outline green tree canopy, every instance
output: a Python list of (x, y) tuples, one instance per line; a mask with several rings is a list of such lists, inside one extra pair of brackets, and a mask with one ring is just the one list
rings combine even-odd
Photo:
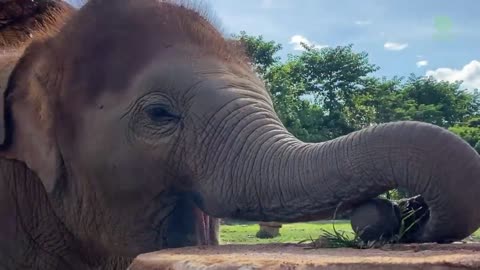
[[(266, 41), (262, 36), (254, 37), (241, 32), (239, 36), (235, 34), (234, 39), (241, 41), (257, 72), (263, 78), (270, 93), (276, 110), (286, 127), (295, 135), (301, 139), (312, 142), (328, 140), (374, 124), (403, 120), (415, 120), (431, 123), (447, 128), (454, 127), (456, 131), (471, 118), (479, 115), (480, 101), (478, 93), (460, 89), (461, 82), (454, 83), (436, 80), (432, 78), (412, 75), (407, 78), (394, 77), (390, 79), (372, 76), (380, 68), (369, 61), (367, 52), (354, 52), (353, 45), (330, 47), (319, 49), (303, 44), (304, 51), (295, 55), (289, 55), (283, 62), (277, 55), (282, 49), (281, 45), (273, 41)], [(463, 137), (472, 132), (462, 131)]]

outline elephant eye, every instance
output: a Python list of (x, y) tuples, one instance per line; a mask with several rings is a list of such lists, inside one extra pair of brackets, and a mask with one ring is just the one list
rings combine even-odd
[(178, 117), (177, 116), (171, 113), (165, 108), (163, 106), (157, 105), (152, 105), (145, 108), (145, 112), (146, 114), (152, 121), (157, 122), (167, 121), (174, 120)]

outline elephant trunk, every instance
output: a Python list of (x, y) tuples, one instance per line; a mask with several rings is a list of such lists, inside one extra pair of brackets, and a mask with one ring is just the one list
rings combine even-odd
[(214, 216), (263, 221), (291, 222), (331, 218), (338, 208), (349, 209), (394, 188), (403, 188), (413, 195), (421, 195), (429, 209), (428, 218), (411, 238), (415, 242), (428, 242), (451, 241), (462, 239), (474, 232), (480, 226), (480, 212), (476, 203), (480, 194), (480, 159), (478, 154), (462, 139), (442, 128), (420, 122), (396, 122), (367, 128), (324, 143), (312, 144), (300, 142), (278, 125), (269, 125), (250, 131), (248, 138), (234, 140), (230, 146), (226, 145), (227, 153), (218, 157), (221, 170), (214, 178), (215, 184), (198, 187), (198, 204), (208, 213)]

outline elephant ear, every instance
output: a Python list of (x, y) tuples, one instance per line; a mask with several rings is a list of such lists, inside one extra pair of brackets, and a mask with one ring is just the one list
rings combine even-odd
[(54, 188), (58, 176), (59, 156), (54, 138), (51, 100), (48, 94), (48, 75), (52, 62), (49, 58), (47, 51), (41, 43), (32, 43), (20, 58), (18, 55), (3, 56), (0, 61), (0, 158), (14, 159), (24, 162), (41, 180), (47, 192), (51, 192)]
[(52, 83), (57, 83), (60, 71), (48, 72), (54, 69), (54, 62), (56, 58), (46, 44), (47, 40), (54, 37), (73, 14), (75, 10), (68, 2), (53, 0), (31, 1), (30, 2), (15, 0), (0, 1), (0, 17), (5, 19), (0, 25), (0, 158), (7, 158), (22, 161), (40, 178), (47, 191), (53, 191), (58, 174), (60, 160), (53, 131), (52, 97), (50, 89), (54, 87)]
[(6, 142), (6, 129), (5, 108), (5, 97), (8, 84), (10, 76), (15, 66), (17, 58), (13, 55), (8, 55), (4, 54), (0, 56), (0, 145), (4, 145)]

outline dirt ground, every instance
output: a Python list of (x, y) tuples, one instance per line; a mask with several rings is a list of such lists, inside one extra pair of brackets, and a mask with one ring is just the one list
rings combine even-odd
[(242, 270), (259, 269), (316, 269), (351, 270), (356, 269), (361, 270), (366, 269), (371, 270), (390, 269), (388, 270), (419, 269), (446, 270), (451, 269), (480, 269), (480, 243), (459, 244), (440, 245), (432, 244), (386, 246), (380, 249), (361, 250), (357, 249), (306, 249), (308, 245), (282, 244), (256, 245), (228, 245), (209, 247), (194, 247), (168, 250), (140, 255), (128, 269), (133, 270), (148, 270), (173, 269), (178, 270), (189, 269), (219, 269), (223, 270), (238, 269)]

